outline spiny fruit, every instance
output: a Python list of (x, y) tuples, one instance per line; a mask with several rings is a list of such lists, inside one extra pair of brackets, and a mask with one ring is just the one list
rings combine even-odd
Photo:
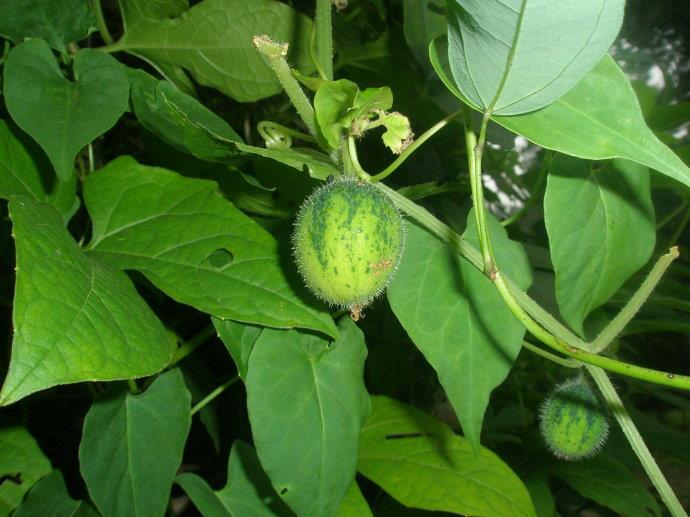
[(349, 177), (343, 177), (331, 181), (316, 189), (303, 204), (298, 212), (293, 235), (293, 247), (297, 266), (308, 288), (317, 296), (332, 305), (350, 309), (353, 318), (358, 319), (361, 310), (383, 291), (388, 284), (399, 263), (404, 244), (404, 230), (403, 221), (396, 207), (387, 196), (371, 184)]
[(597, 453), (607, 438), (608, 432), (608, 425), (607, 416), (604, 408), (591, 388), (583, 378), (578, 377), (567, 381), (557, 386), (541, 405), (539, 414), (540, 420), (540, 431), (552, 453), (559, 458), (569, 460), (576, 460), (592, 456)]

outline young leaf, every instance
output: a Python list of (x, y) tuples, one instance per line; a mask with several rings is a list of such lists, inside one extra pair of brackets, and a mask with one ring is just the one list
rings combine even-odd
[(62, 214), (65, 221), (69, 220), (79, 206), (79, 201), (76, 196), (76, 175), (71, 175), (67, 181), (59, 181), (52, 172), (52, 168), (41, 149), (14, 126), (0, 119), (0, 198), (8, 199), (14, 196), (27, 196), (37, 201), (52, 205)]
[(72, 173), (75, 155), (86, 145), (112, 127), (128, 107), (129, 85), (122, 66), (110, 55), (90, 49), (82, 49), (75, 56), (73, 62), (74, 83), (66, 79), (47, 44), (41, 40), (29, 40), (12, 49), (7, 58), (4, 68), (4, 92), (7, 109), (17, 125), (38, 142), (50, 159), (60, 180), (66, 181)]
[[(524, 328), (505, 306), (491, 281), (464, 259), (458, 258), (446, 244), (415, 225), (407, 224), (408, 235), (405, 253), (394, 281), (388, 289), (388, 299), (395, 314), (416, 345), (438, 374), (439, 379), (458, 417), (465, 435), (475, 448), (479, 448), (481, 427), (491, 391), (505, 379), (520, 349)], [(499, 264), (524, 289), (532, 282), (525, 252), (519, 244), (508, 239), (506, 231), (494, 219), (490, 218), (493, 247)], [(475, 218), (470, 212), (468, 228), (463, 238), (476, 242)]]
[(337, 331), (329, 314), (309, 299), (308, 294), (295, 291), (285, 272), (277, 243), (271, 235), (218, 194), (216, 184), (207, 180), (189, 179), (162, 168), (142, 166), (130, 157), (120, 157), (87, 178), (84, 187), (85, 203), (93, 221), (93, 236), (88, 248), (93, 255), (115, 267), (140, 270), (159, 288), (174, 299), (216, 316), (248, 323), (286, 328), (298, 327), (312, 329), (334, 336)]
[(551, 164), (544, 200), (545, 223), (549, 237), (551, 256), (556, 276), (556, 295), (562, 316), (575, 330), (582, 334), (584, 320), (590, 312), (604, 303), (620, 288), (624, 281), (648, 261), (654, 249), (655, 241), (655, 222), (649, 183), (649, 173), (645, 167), (625, 160), (613, 160), (597, 171), (585, 161), (559, 155)]
[[(493, 121), (543, 147), (581, 158), (599, 160), (619, 157), (631, 160), (656, 170), (690, 187), (690, 170), (676, 154), (657, 138), (645, 123), (636, 95), (625, 75), (612, 58), (607, 56), (571, 90), (560, 99), (537, 111), (516, 116), (492, 116)], [(480, 109), (462, 95), (452, 81), (447, 60), (444, 56), (445, 42), (438, 38), (430, 46), (430, 57), (436, 71), (446, 87), (463, 102), (476, 109)]]
[(44, 40), (53, 48), (63, 53), (68, 53), (67, 44), (78, 41), (88, 36), (95, 28), (96, 23), (89, 0), (62, 0), (58, 9), (52, 0), (12, 0), (3, 3), (3, 13), (0, 19), (0, 35), (9, 39), (18, 44), (29, 38), (39, 38)]
[(16, 283), (13, 312), (14, 337), (9, 370), (0, 394), (0, 405), (7, 405), (29, 394), (57, 385), (92, 380), (108, 380), (139, 377), (155, 373), (167, 364), (173, 351), (164, 327), (138, 294), (125, 274), (87, 256), (64, 228), (61, 216), (52, 208), (26, 197), (15, 197), (10, 201), (9, 208), (16, 242), (17, 264)]
[(101, 515), (88, 502), (83, 500), (79, 501), (72, 499), (67, 490), (62, 474), (59, 470), (53, 470), (33, 487), (22, 504), (12, 513), (13, 517), (34, 517), (42, 515), (49, 515), (53, 517), (97, 517)]
[(347, 126), (346, 117), (349, 111), (353, 106), (359, 90), (358, 86), (354, 83), (346, 79), (342, 79), (337, 81), (330, 81), (320, 87), (317, 91), (314, 98), (314, 105), (317, 125), (321, 134), (332, 149), (337, 149), (340, 144), (340, 132), (342, 128)]
[(213, 324), (221, 340), (230, 354), (237, 368), (241, 379), (246, 380), (249, 357), (254, 346), (262, 331), (262, 327), (242, 324), (231, 320), (221, 320), (220, 318), (212, 317)]
[(253, 447), (237, 439), (233, 444), (228, 462), (227, 473), (227, 482), (224, 487), (216, 491), (212, 490), (202, 478), (194, 474), (186, 473), (179, 475), (176, 480), (190, 498), (201, 514), (207, 517), (254, 516), (289, 516), (294, 515), (275, 492), (268, 477), (263, 470)]
[(26, 492), (51, 470), (51, 463), (45, 456), (34, 439), (28, 431), (20, 426), (3, 424), (0, 428), (0, 478), (5, 479), (0, 485), (0, 515), (7, 516), (20, 504)]
[[(252, 37), (259, 34), (270, 34), (274, 39), (290, 43), (289, 62), (307, 74), (314, 70), (308, 54), (309, 38), (312, 32), (312, 24), (310, 19), (283, 3), (270, 0), (203, 0), (177, 17), (162, 19), (151, 18), (152, 10), (138, 11), (130, 7), (125, 8), (127, 15), (124, 35), (116, 45), (119, 49), (134, 52), (160, 65), (177, 65), (187, 69), (200, 84), (213, 87), (241, 102), (250, 102), (277, 94), (282, 90), (272, 70), (252, 45)], [(133, 0), (128, 0), (125, 5), (131, 4)], [(179, 14), (177, 9), (170, 14)]]
[(405, 506), (433, 511), (441, 511), (469, 515), (534, 516), (535, 512), (527, 490), (516, 474), (494, 453), (484, 447), (477, 450), (465, 439), (454, 434), (445, 424), (413, 407), (383, 396), (374, 396), (372, 400), (372, 412), (362, 431), (357, 470)]
[(578, 83), (605, 55), (617, 35), (623, 19), (624, 0), (583, 0), (579, 2), (550, 2), (546, 4), (531, 0), (448, 0), (448, 53), (450, 65), (455, 81), (463, 95), (483, 110), (489, 108), (499, 115), (512, 115), (533, 111), (548, 105), (562, 96)]
[(191, 423), (190, 396), (179, 370), (174, 369), (158, 377), (143, 394), (133, 395), (121, 389), (110, 393), (93, 403), (85, 419), (79, 451), (80, 469), (92, 500), (103, 515), (164, 515), (175, 474), (181, 463), (186, 439)]
[(657, 516), (662, 515), (659, 506), (655, 498), (640, 479), (617, 460), (605, 455), (599, 455), (585, 461), (576, 463), (560, 462), (554, 465), (552, 472), (563, 479), (576, 490), (586, 497), (612, 510), (617, 514), (632, 517), (647, 517), (651, 514)]
[(386, 129), (382, 136), (383, 142), (394, 154), (399, 154), (403, 152), (412, 141), (413, 135), (410, 125), (409, 119), (405, 116), (397, 112), (387, 113), (379, 112), (379, 121)]
[(298, 515), (329, 515), (334, 514), (354, 480), (360, 431), (370, 409), (370, 401), (362, 380), (366, 348), (362, 333), (348, 316), (339, 322), (339, 338), (331, 343), (313, 334), (265, 329), (256, 342), (250, 356), (246, 382), (248, 411), (258, 455), (276, 490)]

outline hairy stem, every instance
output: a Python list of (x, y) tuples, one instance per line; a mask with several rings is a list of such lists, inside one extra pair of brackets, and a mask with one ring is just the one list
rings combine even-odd
[(670, 265), (679, 256), (678, 247), (672, 247), (668, 253), (660, 257), (654, 266), (638, 289), (619, 313), (601, 332), (592, 343), (590, 350), (593, 352), (598, 353), (605, 349), (612, 341), (625, 327), (632, 319), (646, 301)]
[(265, 57), (292, 103), (311, 135), (317, 139), (314, 110), (309, 100), (291, 71), (286, 59), (288, 44), (276, 42), (269, 37), (265, 36), (254, 36), (253, 43), (256, 49)]
[(368, 173), (366, 173), (360, 164), (358, 158), (355, 141), (353, 137), (349, 136), (347, 139), (347, 149), (349, 158), (355, 172), (358, 177), (364, 181), (371, 181), (371, 178)]
[(580, 368), (584, 365), (581, 362), (570, 359), (566, 359), (546, 351), (539, 347), (523, 339), (522, 345), (523, 347), (533, 353), (549, 360), (553, 362), (566, 367), (575, 368)]
[(316, 62), (317, 68), (325, 80), (333, 80), (333, 55), (332, 32), (332, 24), (331, 20), (332, 10), (332, 4), (331, 0), (316, 0), (315, 22), (316, 44)]

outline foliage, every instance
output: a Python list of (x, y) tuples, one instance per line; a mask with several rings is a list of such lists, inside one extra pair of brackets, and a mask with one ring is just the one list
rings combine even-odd
[[(647, 69), (635, 61), (635, 0), (536, 3), (532, 0), (197, 0), (68, 0), (58, 9), (48, 0), (12, 0), (0, 18), (0, 199), (0, 299), (3, 309), (0, 406), (0, 515), (246, 515), (353, 516), (446, 513), (487, 516), (596, 514), (683, 515), (690, 496), (679, 481), (690, 477), (690, 325), (690, 264), (680, 252), (690, 239), (690, 146), (686, 81), (667, 55), (654, 61), (666, 84), (645, 83)], [(546, 395), (576, 369), (588, 401), (607, 406), (611, 436), (598, 455), (551, 454), (552, 437), (539, 434), (538, 413)], [(290, 236), (302, 205), (300, 236), (312, 250), (366, 278), (342, 309), (330, 307), (305, 287)], [(312, 210), (318, 186), (348, 185), (338, 210)], [(349, 274), (309, 272), (320, 293), (351, 281)], [(388, 219), (362, 213), (361, 185)], [(646, 40), (648, 53), (676, 43)], [(561, 423), (572, 439), (572, 410)], [(394, 256), (381, 275), (380, 253)], [(361, 250), (345, 261), (340, 251)], [(645, 25), (645, 35), (666, 33)]]

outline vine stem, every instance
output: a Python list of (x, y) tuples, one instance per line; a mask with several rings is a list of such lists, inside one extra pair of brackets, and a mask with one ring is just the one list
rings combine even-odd
[(660, 257), (654, 266), (638, 289), (623, 308), (617, 315), (601, 332), (592, 343), (591, 350), (593, 352), (598, 353), (605, 349), (613, 340), (627, 325), (633, 318), (650, 295), (670, 265), (679, 255), (678, 248), (674, 246), (670, 249), (668, 253)]
[(91, 0), (91, 2), (97, 26), (103, 40), (107, 46), (113, 45), (114, 40), (107, 26), (103, 12), (100, 0)]
[(347, 141), (347, 145), (348, 155), (352, 166), (357, 176), (364, 181), (371, 181), (371, 176), (367, 173), (363, 169), (359, 162), (354, 137), (348, 135)]
[(198, 412), (211, 402), (221, 394), (228, 388), (237, 382), (240, 378), (239, 373), (229, 379), (225, 382), (216, 388), (200, 401), (195, 405), (191, 409), (191, 414), (192, 416)]
[(332, 12), (332, 0), (316, 0), (315, 21), (316, 45), (316, 65), (320, 75), (322, 74), (326, 80), (333, 80), (333, 54), (332, 31), (332, 24), (331, 20)]
[(173, 366), (190, 354), (211, 337), (216, 334), (215, 329), (212, 325), (208, 325), (203, 329), (187, 341), (175, 351), (168, 365), (168, 369)]
[(546, 351), (539, 347), (523, 339), (522, 345), (523, 347), (533, 353), (549, 360), (560, 365), (571, 368), (580, 368), (583, 366), (581, 362), (570, 359), (566, 359)]
[(274, 41), (268, 35), (262, 35), (258, 36), (254, 36), (252, 41), (256, 49), (265, 57), (292, 103), (311, 135), (317, 139), (317, 133), (315, 123), (315, 115), (314, 110), (309, 100), (302, 89), (299, 83), (292, 73), (286, 59), (288, 48), (288, 44)]
[(379, 173), (372, 176), (371, 179), (372, 182), (378, 182), (386, 178), (393, 172), (419, 147), (435, 134), (449, 124), (456, 117), (463, 113), (463, 109), (449, 115), (437, 123), (426, 131), (415, 140), (387, 167)]

